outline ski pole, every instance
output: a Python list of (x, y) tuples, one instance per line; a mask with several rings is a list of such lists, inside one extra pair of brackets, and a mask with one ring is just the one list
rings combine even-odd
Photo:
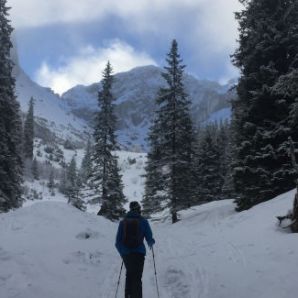
[(118, 291), (120, 283), (121, 276), (123, 265), (123, 260), (121, 266), (121, 267), (118, 280), (117, 287), (116, 291), (115, 298), (117, 298)]
[(157, 276), (156, 266), (155, 257), (154, 250), (152, 246), (152, 250), (154, 265), (155, 277), (157, 292), (158, 298), (160, 298), (158, 283)]

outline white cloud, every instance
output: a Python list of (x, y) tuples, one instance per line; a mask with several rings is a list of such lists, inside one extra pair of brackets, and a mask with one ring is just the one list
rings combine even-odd
[(230, 63), (227, 63), (225, 67), (225, 74), (219, 79), (219, 83), (223, 85), (227, 84), (232, 78), (233, 80), (238, 77), (239, 77), (239, 70)]
[(87, 22), (95, 18), (99, 19), (103, 18), (108, 14), (112, 14), (124, 17), (131, 17), (136, 15), (145, 14), (153, 10), (163, 10), (168, 8), (175, 2), (185, 5), (192, 4), (197, 1), (189, 0), (139, 0), (86, 0), (82, 1), (64, 0), (12, 0), (8, 0), (8, 4), (12, 6), (12, 15), (16, 26), (38, 26), (52, 23), (63, 22), (75, 22), (82, 21)]
[[(157, 28), (159, 24), (154, 24), (155, 19), (163, 15), (172, 15), (179, 14), (179, 8), (183, 9), (188, 8), (193, 11), (197, 11), (199, 15), (208, 15), (208, 21), (217, 24), (221, 22), (227, 12), (231, 13), (231, 9), (240, 7), (238, 0), (145, 0), (86, 0), (82, 1), (64, 0), (8, 0), (8, 4), (12, 6), (12, 15), (15, 26), (22, 27), (38, 26), (56, 23), (83, 22), (89, 22), (95, 19), (102, 20), (108, 15), (112, 14), (139, 23), (135, 24), (150, 28), (154, 27)], [(153, 21), (153, 23), (146, 21), (148, 20)], [(223, 23), (223, 27), (227, 24)]]
[[(109, 28), (107, 21), (112, 22), (120, 19), (123, 26), (122, 38), (126, 33), (138, 37), (145, 48), (150, 48), (161, 39), (169, 41), (173, 38), (177, 38), (180, 47), (186, 48), (191, 62), (195, 65), (199, 65), (207, 69), (210, 64), (215, 71), (214, 60), (222, 61), (218, 68), (222, 71), (229, 59), (229, 54), (233, 53), (236, 46), (237, 32), (237, 23), (232, 12), (239, 11), (242, 7), (238, 0), (85, 0), (81, 1), (67, 0), (7, 0), (12, 7), (12, 15), (13, 23), (16, 28), (33, 27), (39, 27), (44, 25), (74, 23), (83, 26), (87, 23), (96, 20), (97, 26), (102, 26), (109, 34)], [(54, 71), (45, 63), (38, 73), (45, 75)], [(74, 39), (80, 40), (80, 32), (70, 32)], [(233, 75), (234, 71), (226, 71), (227, 75)], [(65, 80), (69, 82), (69, 74)], [(114, 35), (110, 38), (118, 37)], [(213, 69), (210, 73), (214, 74)], [(66, 64), (70, 66), (71, 62)], [(110, 34), (118, 34), (114, 32)]]
[(115, 39), (108, 47), (95, 49), (93, 46), (87, 46), (81, 49), (77, 55), (66, 60), (63, 65), (57, 68), (53, 68), (44, 62), (36, 73), (35, 78), (40, 85), (51, 87), (57, 93), (61, 94), (77, 84), (83, 84), (87, 85), (101, 80), (102, 72), (106, 65), (107, 61), (110, 61), (115, 72), (120, 72), (129, 70), (134, 67), (145, 65), (156, 65), (155, 61), (143, 52), (136, 52), (130, 45)]
[(196, 36), (203, 39), (205, 41), (205, 45), (208, 51), (213, 53), (220, 52), (225, 49), (231, 49), (235, 47), (238, 34), (237, 29), (237, 24), (235, 19), (233, 13), (237, 11), (240, 11), (242, 7), (238, 0), (217, 0), (215, 1), (205, 1), (201, 6), (201, 12), (198, 12), (197, 17), (197, 27), (195, 28)]
[(237, 26), (232, 12), (241, 10), (241, 5), (238, 0), (124, 0), (86, 0), (82, 1), (64, 0), (7, 0), (12, 7), (12, 16), (15, 28), (47, 25), (57, 23), (76, 23), (89, 22), (96, 19), (99, 22), (103, 21), (109, 16), (116, 16), (122, 18), (127, 26), (126, 30), (134, 30), (140, 33), (150, 33), (154, 36), (165, 36), (171, 38), (175, 37), (176, 32), (181, 28), (181, 26), (185, 27), (185, 36), (192, 40), (195, 49), (197, 44), (205, 43), (205, 50), (214, 52), (218, 52), (235, 47), (237, 34)]

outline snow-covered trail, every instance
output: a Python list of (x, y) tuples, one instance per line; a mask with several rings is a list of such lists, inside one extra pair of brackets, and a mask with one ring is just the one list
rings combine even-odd
[[(155, 248), (158, 279), (161, 298), (277, 298), (295, 298), (298, 290), (296, 278), (298, 271), (296, 260), (298, 256), (298, 236), (280, 230), (275, 226), (274, 215), (285, 213), (292, 203), (293, 191), (243, 213), (235, 213), (233, 204), (230, 200), (210, 203), (181, 213), (182, 220), (174, 225), (167, 222), (152, 222), (152, 228), (157, 242)], [(114, 240), (117, 228), (117, 224), (91, 214), (83, 213), (61, 202), (41, 202), (7, 214), (0, 215), (0, 298), (114, 298), (121, 261), (114, 247)], [(143, 283), (144, 298), (157, 298), (152, 253), (148, 251), (144, 270)], [(123, 271), (118, 297), (123, 297), (125, 273)]]
[[(209, 275), (213, 273), (213, 269), (210, 265), (215, 253), (215, 260), (220, 256), (214, 251), (214, 246), (218, 245), (218, 241), (220, 233), (220, 221), (234, 213), (234, 207), (230, 200), (222, 202), (216, 202), (189, 210), (183, 215), (184, 219), (175, 225), (163, 224), (156, 224), (156, 235), (159, 241), (159, 244), (156, 249), (158, 262), (161, 266), (160, 271), (160, 280), (162, 297), (183, 297), (187, 298), (198, 297), (202, 298), (209, 297), (214, 297), (209, 295), (210, 280)], [(213, 234), (214, 240), (210, 238), (210, 234)]]
[(184, 212), (182, 221), (173, 226), (166, 225), (158, 227), (157, 234), (160, 239), (159, 257), (161, 266), (161, 280), (164, 297), (207, 298), (226, 298), (230, 297), (245, 298), (251, 297), (274, 298), (288, 298), (295, 297), (298, 289), (298, 285), (293, 277), (297, 275), (298, 271), (295, 261), (298, 255), (298, 235), (289, 234), (278, 229), (275, 224), (275, 216), (279, 214), (285, 214), (292, 203), (294, 192), (290, 192), (271, 201), (260, 205), (251, 210), (241, 213), (235, 213), (232, 201), (215, 202)]

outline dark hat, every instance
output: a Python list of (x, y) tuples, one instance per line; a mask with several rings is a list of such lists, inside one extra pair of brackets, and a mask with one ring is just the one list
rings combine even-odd
[(141, 204), (140, 206), (139, 202), (135, 201), (131, 201), (133, 202), (130, 202), (129, 209), (130, 207), (130, 211), (141, 212)]

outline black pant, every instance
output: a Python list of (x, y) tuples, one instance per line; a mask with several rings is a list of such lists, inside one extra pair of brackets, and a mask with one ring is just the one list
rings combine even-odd
[(142, 298), (142, 277), (144, 265), (145, 256), (143, 254), (137, 253), (131, 253), (131, 254), (123, 256), (123, 260), (126, 268), (126, 277), (125, 294), (125, 298)]

